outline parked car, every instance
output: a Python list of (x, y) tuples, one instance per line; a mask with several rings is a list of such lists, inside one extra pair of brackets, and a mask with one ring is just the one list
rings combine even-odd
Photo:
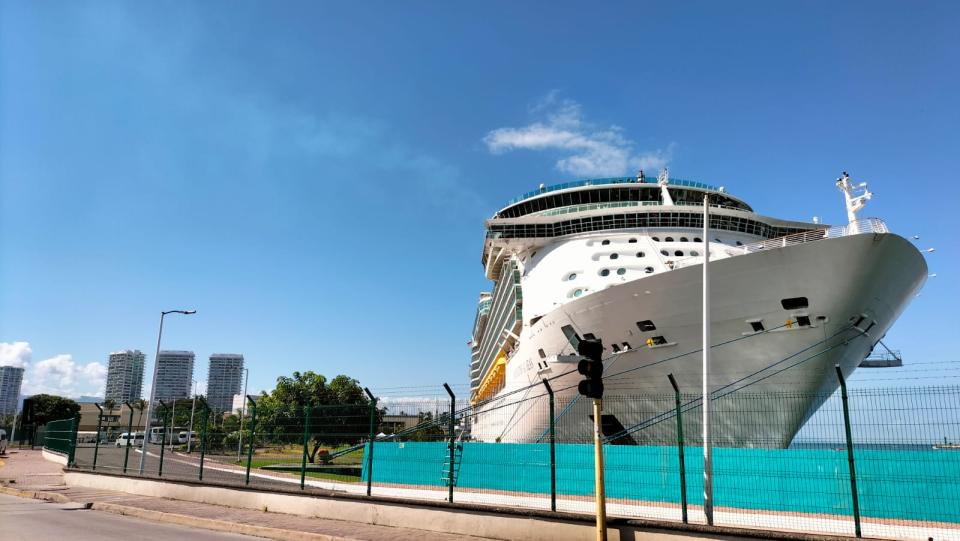
[(142, 447), (144, 443), (144, 434), (139, 432), (135, 433), (131, 436), (125, 432), (120, 434), (115, 443), (116, 447), (133, 446)]
[(4, 455), (6, 452), (8, 442), (7, 438), (7, 434), (4, 429), (0, 429), (0, 455)]
[(194, 442), (198, 441), (198, 433), (191, 431), (180, 431), (178, 434), (178, 444), (184, 444), (188, 443), (188, 439)]

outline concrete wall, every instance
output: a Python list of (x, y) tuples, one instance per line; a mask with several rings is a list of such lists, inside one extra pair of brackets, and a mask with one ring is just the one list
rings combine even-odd
[[(66, 485), (73, 487), (119, 491), (146, 496), (167, 498), (241, 508), (271, 511), (303, 516), (358, 522), (362, 523), (522, 541), (553, 541), (558, 539), (590, 541), (596, 539), (595, 524), (589, 521), (573, 519), (567, 520), (515, 514), (498, 514), (467, 509), (408, 505), (371, 500), (294, 495), (152, 480), (68, 471), (65, 475)], [(654, 540), (695, 539), (739, 539), (734, 536), (641, 528), (620, 522), (609, 530), (609, 541), (644, 539)]]
[(68, 462), (67, 456), (44, 448), (42, 451), (42, 457), (46, 460), (60, 464), (66, 466)]

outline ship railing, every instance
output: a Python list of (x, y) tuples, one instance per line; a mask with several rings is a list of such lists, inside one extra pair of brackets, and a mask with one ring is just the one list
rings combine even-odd
[[(878, 218), (866, 218), (847, 225), (811, 230), (780, 237), (734, 247), (726, 247), (724, 251), (728, 256), (736, 256), (823, 240), (860, 234), (883, 233), (888, 233), (889, 230), (884, 221)], [(702, 264), (703, 256), (693, 256), (668, 262), (668, 267), (679, 268), (693, 265)]]
[[(620, 201), (615, 202), (589, 203), (551, 209), (529, 214), (528, 216), (553, 216), (595, 210), (613, 208), (625, 208), (655, 206), (661, 207), (668, 206), (658, 201)], [(710, 207), (730, 210), (745, 211), (745, 208), (711, 203)], [(698, 206), (702, 207), (702, 201), (691, 202), (683, 201), (674, 202), (674, 206)]]
[(888, 233), (889, 231), (884, 221), (878, 218), (867, 218), (842, 226), (833, 226), (829, 228), (812, 230), (734, 247), (727, 248), (726, 253), (731, 256), (741, 255), (775, 248), (779, 248), (827, 239), (836, 238), (859, 234), (880, 233)]
[[(646, 177), (643, 182), (638, 182), (637, 177), (614, 177), (610, 178), (591, 179), (569, 182), (547, 186), (542, 188), (525, 193), (519, 197), (513, 199), (507, 203), (508, 207), (516, 203), (535, 196), (555, 191), (572, 188), (597, 185), (624, 184), (641, 184), (656, 185), (658, 180), (654, 177)], [(709, 191), (720, 192), (718, 187), (697, 181), (675, 178), (669, 178), (669, 186), (674, 187), (688, 187), (701, 189)]]

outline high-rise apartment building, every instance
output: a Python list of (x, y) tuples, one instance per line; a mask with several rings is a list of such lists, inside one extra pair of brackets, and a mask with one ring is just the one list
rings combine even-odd
[(14, 415), (18, 409), (19, 399), (24, 371), (24, 368), (11, 366), (0, 366), (0, 415)]
[(144, 373), (145, 356), (140, 350), (124, 350), (109, 354), (108, 371), (106, 380), (105, 399), (110, 399), (121, 405), (125, 401), (141, 399), (142, 395), (142, 389)]
[(162, 350), (157, 360), (157, 378), (154, 398), (165, 401), (190, 397), (194, 368), (194, 360), (195, 356), (192, 351), (184, 351)]
[(232, 410), (233, 399), (235, 395), (241, 392), (242, 383), (242, 374), (244, 367), (244, 356), (239, 354), (211, 354), (210, 359), (207, 387), (207, 401), (211, 409), (216, 413), (222, 413)]

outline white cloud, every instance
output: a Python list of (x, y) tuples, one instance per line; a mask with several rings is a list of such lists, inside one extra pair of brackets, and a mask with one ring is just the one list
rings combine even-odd
[(32, 350), (29, 343), (24, 341), (18, 341), (12, 343), (0, 342), (0, 366), (9, 366), (25, 368), (31, 360)]
[(580, 104), (570, 99), (559, 100), (556, 92), (552, 92), (531, 109), (532, 113), (545, 113), (545, 119), (522, 127), (506, 127), (492, 130), (484, 137), (484, 141), (491, 153), (498, 154), (518, 149), (559, 151), (565, 155), (554, 164), (559, 171), (578, 176), (626, 175), (641, 169), (656, 170), (668, 164), (673, 147), (672, 143), (664, 150), (636, 152), (634, 142), (624, 136), (622, 128), (614, 125), (604, 128), (599, 128), (584, 121)]
[[(59, 354), (29, 365), (25, 360), (23, 365), (27, 370), (24, 377), (21, 392), (26, 395), (44, 393), (70, 397), (77, 397), (83, 395), (102, 395), (104, 389), (107, 369), (104, 364), (97, 362), (82, 364), (75, 361), (70, 354)], [(26, 359), (30, 360), (30, 344), (25, 342), (19, 342), (15, 344), (24, 344), (27, 352)], [(8, 345), (3, 343), (0, 347)]]

